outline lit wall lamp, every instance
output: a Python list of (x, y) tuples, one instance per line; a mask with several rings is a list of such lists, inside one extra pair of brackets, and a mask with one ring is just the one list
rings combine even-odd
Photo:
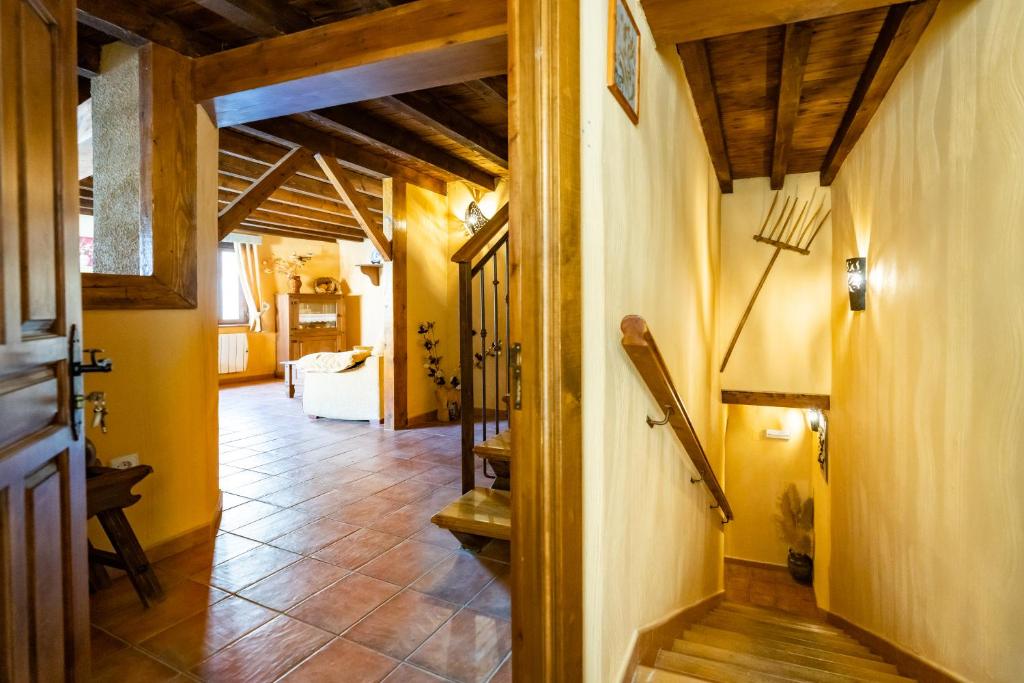
[(486, 224), (487, 220), (479, 207), (475, 201), (471, 201), (467, 207), (463, 221), (465, 230), (469, 236), (472, 236)]
[(866, 307), (867, 281), (866, 257), (847, 258), (847, 278), (851, 311), (863, 311)]
[(818, 440), (818, 453), (817, 460), (821, 468), (824, 480), (828, 483), (828, 446), (827, 435), (828, 427), (826, 418), (824, 412), (819, 409), (810, 409), (805, 412), (809, 429), (817, 434)]

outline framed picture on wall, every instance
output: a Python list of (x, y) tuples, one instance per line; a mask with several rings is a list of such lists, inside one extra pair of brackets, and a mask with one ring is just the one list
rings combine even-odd
[(607, 67), (608, 88), (634, 124), (638, 124), (639, 116), (640, 56), (640, 35), (637, 25), (625, 0), (610, 0)]

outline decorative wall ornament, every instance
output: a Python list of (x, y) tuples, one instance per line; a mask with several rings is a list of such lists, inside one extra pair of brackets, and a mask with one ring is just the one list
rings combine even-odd
[(851, 311), (857, 312), (866, 310), (867, 278), (867, 266), (865, 257), (847, 258), (847, 278), (850, 306)]
[(756, 301), (782, 250), (792, 251), (805, 256), (810, 254), (810, 248), (831, 214), (831, 209), (825, 210), (825, 196), (817, 205), (817, 209), (810, 211), (815, 204), (817, 188), (803, 204), (798, 214), (796, 210), (800, 202), (799, 197), (787, 197), (776, 217), (775, 212), (778, 202), (779, 192), (775, 193), (768, 212), (764, 219), (760, 231), (752, 237), (755, 241), (774, 247), (773, 253), (753, 293), (732, 337), (720, 367), (720, 372), (724, 372), (741, 333)]
[(640, 35), (638, 27), (625, 0), (610, 0), (608, 39), (607, 76), (608, 88), (635, 126), (639, 120), (640, 58)]

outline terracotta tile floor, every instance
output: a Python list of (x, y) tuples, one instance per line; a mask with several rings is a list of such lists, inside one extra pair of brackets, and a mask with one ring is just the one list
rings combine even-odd
[(231, 682), (302, 681), (415, 683), (445, 681), (468, 683), (510, 680), (510, 605), (507, 543), (494, 542), (478, 556), (462, 550), (451, 535), (428, 522), (431, 515), (459, 495), (458, 430), (456, 425), (394, 432), (362, 423), (309, 419), (301, 413), (301, 401), (285, 399), (282, 385), (275, 382), (221, 390), (221, 482), (224, 510), (217, 540), (156, 563), (167, 598), (144, 611), (125, 578), (92, 596), (93, 676), (96, 681), (206, 680)]

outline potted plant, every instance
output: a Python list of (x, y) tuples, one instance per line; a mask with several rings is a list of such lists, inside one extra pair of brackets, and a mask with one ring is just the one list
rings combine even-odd
[(270, 273), (276, 272), (287, 276), (289, 280), (289, 287), (290, 293), (296, 294), (300, 292), (302, 283), (299, 273), (313, 257), (312, 253), (301, 255), (294, 253), (289, 257), (274, 257), (271, 266), (264, 260), (265, 272)]
[(802, 499), (795, 484), (790, 483), (778, 499), (779, 514), (775, 515), (775, 522), (779, 532), (779, 537), (789, 545), (787, 565), (792, 576), (799, 583), (810, 585), (813, 579), (813, 502), (812, 498)]
[(432, 320), (418, 324), (418, 332), (421, 337), (421, 343), (427, 354), (425, 366), (429, 378), (436, 385), (435, 396), (437, 403), (437, 419), (442, 422), (456, 421), (461, 415), (461, 395), (458, 390), (460, 385), (458, 377), (454, 375), (447, 379), (441, 364), (443, 357), (437, 353), (440, 342), (436, 337), (434, 332), (435, 324)]

